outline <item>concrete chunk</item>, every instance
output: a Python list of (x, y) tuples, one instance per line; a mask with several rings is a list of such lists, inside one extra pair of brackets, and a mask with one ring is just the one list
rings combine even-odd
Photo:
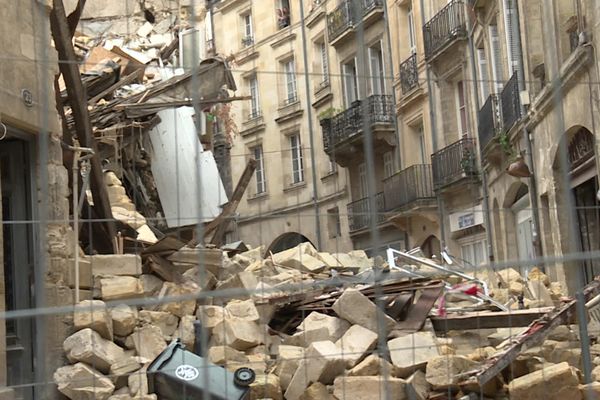
[(341, 376), (335, 379), (334, 386), (334, 396), (339, 399), (366, 400), (385, 398), (392, 400), (404, 400), (408, 399), (405, 392), (405, 388), (406, 384), (404, 380), (396, 378), (377, 376), (363, 376), (351, 377)]
[(392, 362), (397, 368), (398, 376), (403, 377), (407, 377), (416, 370), (424, 367), (429, 360), (440, 355), (437, 346), (435, 335), (430, 332), (424, 331), (396, 338), (388, 341), (388, 346)]
[(137, 324), (138, 318), (138, 313), (136, 309), (129, 306), (125, 304), (121, 304), (110, 310), (111, 314), (114, 334), (120, 336), (127, 336), (131, 334)]
[(105, 400), (109, 398), (115, 389), (114, 385), (111, 380), (85, 364), (80, 362), (74, 365), (66, 366), (60, 368), (55, 371), (53, 378), (58, 387), (59, 391), (70, 399), (77, 400), (85, 400), (90, 399)]
[(127, 276), (140, 276), (142, 273), (142, 265), (140, 255), (131, 254), (103, 255), (98, 255), (90, 256), (89, 258), (92, 267), (92, 271), (95, 276), (100, 275)]
[(359, 325), (354, 325), (336, 342), (336, 346), (340, 349), (340, 354), (345, 361), (348, 368), (352, 368), (364, 357), (366, 352), (370, 350), (375, 346), (377, 339), (377, 334)]
[(509, 385), (509, 393), (511, 398), (523, 400), (532, 400), (536, 399), (553, 400), (561, 400), (565, 399), (574, 400), (580, 400), (582, 397), (578, 385), (579, 384), (576, 372), (568, 363), (563, 362), (520, 377), (513, 380)]
[(353, 324), (360, 325), (374, 332), (380, 332), (379, 321), (383, 321), (384, 325), (381, 329), (385, 328), (389, 333), (396, 325), (395, 321), (385, 313), (358, 290), (352, 289), (346, 289), (343, 293), (333, 305), (332, 307), (338, 316), (348, 321)]
[(96, 332), (89, 328), (86, 328), (68, 337), (63, 343), (63, 347), (67, 357), (72, 362), (84, 362), (92, 366), (103, 373), (109, 373), (112, 364), (125, 357), (124, 350), (112, 342), (103, 338)]
[(99, 333), (104, 338), (113, 341), (113, 322), (105, 303), (99, 300), (84, 300), (75, 306), (74, 319), (73, 317), (74, 329), (79, 330), (86, 328), (90, 328)]

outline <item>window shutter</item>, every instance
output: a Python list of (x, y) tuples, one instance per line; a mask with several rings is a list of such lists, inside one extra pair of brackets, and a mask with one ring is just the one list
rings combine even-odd
[[(504, 10), (505, 26), (507, 45), (507, 49), (509, 73), (512, 76), (514, 72), (518, 71), (520, 62), (519, 58), (520, 50), (519, 52), (520, 45), (519, 30), (517, 18), (517, 8), (516, 0), (504, 0)], [(520, 73), (518, 78), (521, 79)]]
[(477, 49), (477, 54), (479, 69), (479, 83), (481, 103), (482, 104), (485, 102), (489, 95), (489, 82), (488, 63), (486, 58), (485, 49)]
[(490, 50), (492, 67), (492, 78), (494, 82), (494, 92), (497, 93), (501, 92), (503, 87), (503, 79), (502, 58), (500, 46), (500, 41), (498, 33), (498, 29), (497, 25), (489, 25), (490, 46)]

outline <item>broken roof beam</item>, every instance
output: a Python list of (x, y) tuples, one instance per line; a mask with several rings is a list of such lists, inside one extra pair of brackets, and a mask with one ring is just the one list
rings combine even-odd
[(441, 316), (434, 316), (430, 317), (431, 321), (436, 332), (446, 332), (454, 330), (483, 329), (490, 329), (506, 327), (525, 327), (554, 309), (554, 307), (544, 307), (525, 310), (517, 310), (493, 312), (472, 312), (464, 314)]
[(112, 93), (123, 86), (133, 83), (138, 77), (138, 73), (131, 73), (118, 81), (112, 85), (87, 101), (89, 105), (93, 105), (103, 98)]
[[(520, 353), (539, 344), (557, 327), (571, 321), (574, 316), (577, 303), (577, 299), (572, 299), (559, 307), (554, 309), (529, 325), (528, 329), (520, 335), (514, 338), (513, 343), (504, 351), (500, 354), (487, 360), (475, 371), (471, 372), (472, 377), (461, 383), (465, 385), (476, 384), (482, 386), (491, 380), (514, 361)], [(600, 293), (600, 280), (594, 280), (583, 289), (583, 295), (586, 302), (596, 295)], [(579, 321), (579, 323), (587, 323), (587, 321)]]
[(92, 132), (92, 127), (88, 112), (85, 91), (82, 82), (77, 60), (72, 43), (64, 5), (62, 0), (54, 0), (50, 18), (52, 35), (59, 58), (59, 68), (64, 78), (72, 110), (72, 114), (78, 137), (82, 145), (95, 151), (90, 160), (91, 164), (90, 184), (94, 203), (94, 208), (108, 233), (109, 237), (102, 240), (104, 251), (115, 250), (112, 241), (116, 234), (116, 229), (103, 176), (100, 160), (97, 154), (96, 144)]

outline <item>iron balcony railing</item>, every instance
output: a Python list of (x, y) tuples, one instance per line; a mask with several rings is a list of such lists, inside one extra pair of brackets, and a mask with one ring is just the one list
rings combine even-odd
[(337, 146), (341, 143), (361, 133), (363, 125), (363, 118), (367, 118), (367, 122), (372, 125), (378, 123), (393, 123), (394, 111), (392, 96), (388, 95), (372, 95), (366, 99), (353, 102), (349, 108), (327, 120), (321, 121), (321, 125), (323, 129), (323, 139), (326, 153), (330, 153)]
[(418, 75), (417, 55), (414, 53), (406, 60), (400, 64), (400, 79), (402, 91), (403, 94), (407, 94), (414, 89), (419, 86)]
[(359, 4), (360, 10), (357, 10), (359, 15), (358, 18), (354, 10), (351, 0), (343, 0), (332, 12), (327, 15), (327, 25), (330, 42), (335, 39), (348, 29), (354, 27), (358, 20), (376, 8), (383, 6), (383, 0), (361, 0)]
[(432, 180), (432, 170), (430, 164), (418, 164), (407, 168), (399, 172), (384, 180), (384, 199), (386, 210), (389, 211), (406, 206), (418, 200), (427, 200), (435, 198)]
[(474, 139), (470, 138), (464, 138), (438, 151), (432, 155), (432, 162), (433, 184), (436, 189), (446, 186), (466, 177), (473, 177), (477, 175), (476, 157), (475, 148), (476, 144)]
[(518, 76), (516, 70), (503, 89), (500, 97), (502, 117), (503, 127), (503, 131), (505, 132), (511, 129), (514, 124), (520, 119), (520, 98)]
[(467, 34), (466, 25), (465, 9), (464, 0), (453, 0), (443, 8), (432, 18), (425, 24), (423, 28), (425, 51), (426, 58), (430, 58), (449, 43), (454, 40), (460, 38), (466, 38)]
[(491, 94), (479, 111), (478, 116), (478, 130), (479, 142), (481, 149), (484, 149), (496, 134), (500, 128), (500, 115), (499, 104), (497, 95)]
[(375, 195), (376, 210), (373, 214), (371, 211), (370, 202), (368, 197), (353, 202), (348, 204), (347, 207), (348, 216), (350, 231), (356, 231), (361, 229), (368, 228), (371, 224), (372, 218), (375, 218), (377, 224), (382, 224), (385, 220), (385, 205), (383, 191)]

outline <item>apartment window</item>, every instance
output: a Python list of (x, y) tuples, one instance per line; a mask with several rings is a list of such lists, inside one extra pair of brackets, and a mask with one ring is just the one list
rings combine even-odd
[(467, 113), (466, 106), (466, 102), (464, 86), (464, 82), (459, 80), (456, 84), (457, 108), (459, 124), (459, 136), (466, 135), (468, 132)]
[(418, 137), (419, 149), (420, 160), (421, 164), (425, 164), (427, 163), (426, 154), (426, 149), (425, 136), (423, 124), (418, 127), (417, 133)]
[(478, 48), (477, 51), (477, 58), (479, 70), (479, 92), (481, 104), (484, 104), (489, 95), (489, 80), (488, 65), (485, 50), (484, 48)]
[(344, 90), (346, 106), (350, 106), (353, 102), (359, 99), (358, 79), (357, 72), (356, 63), (356, 59), (352, 59), (351, 61), (342, 65), (343, 78)]
[(276, 12), (278, 29), (282, 29), (290, 26), (290, 7), (289, 0), (278, 0)]
[(490, 53), (491, 57), (490, 59), (492, 68), (492, 78), (494, 82), (494, 92), (499, 94), (502, 90), (503, 86), (502, 58), (501, 53), (500, 41), (498, 33), (498, 29), (497, 25), (493, 24), (489, 26)]
[(369, 61), (370, 73), (371, 77), (370, 82), (370, 90), (371, 94), (376, 95), (380, 95), (385, 93), (384, 71), (384, 67), (382, 54), (381, 47), (381, 41), (377, 45), (368, 48)]
[(293, 184), (299, 183), (304, 181), (303, 158), (300, 136), (297, 134), (290, 137), (290, 142), (292, 165), (292, 180)]
[(328, 174), (332, 174), (336, 172), (337, 170), (337, 165), (333, 160), (329, 159), (328, 160)]
[(329, 238), (335, 238), (341, 236), (341, 224), (339, 210), (338, 206), (327, 210), (328, 220), (328, 226)]
[(384, 179), (390, 177), (394, 174), (394, 151), (390, 151), (383, 154), (384, 177)]
[(411, 54), (412, 54), (416, 53), (417, 49), (416, 48), (416, 32), (415, 27), (414, 16), (412, 6), (408, 8), (407, 19), (408, 33), (409, 45)]
[(487, 242), (485, 239), (477, 238), (467, 240), (462, 240), (460, 244), (461, 244), (461, 258), (467, 263), (473, 266), (477, 267), (486, 264), (488, 259), (487, 250)]
[(508, 68), (510, 76), (519, 69), (519, 57), (520, 41), (518, 28), (516, 1), (514, 0), (503, 0), (506, 40), (507, 44)]
[(368, 187), (367, 174), (366, 165), (365, 163), (361, 163), (358, 168), (359, 174), (359, 192), (360, 190), (359, 196), (362, 200), (362, 198), (366, 198), (368, 195)]
[(318, 44), (320, 56), (321, 64), (322, 79), (322, 83), (329, 83), (329, 64), (328, 57), (327, 46), (325, 42), (322, 42)]
[(256, 182), (256, 194), (266, 193), (266, 178), (264, 165), (264, 161), (263, 150), (261, 145), (260, 145), (253, 148), (254, 159), (256, 160), (256, 168), (255, 172)]
[(250, 102), (251, 106), (250, 110), (249, 119), (251, 119), (259, 117), (261, 113), (260, 108), (259, 92), (257, 76), (255, 75), (248, 79), (249, 91), (251, 97)]
[(297, 92), (296, 77), (294, 60), (292, 59), (285, 62), (284, 65), (285, 87), (285, 94), (286, 98), (285, 100), (285, 104), (290, 104), (297, 101)]
[(252, 21), (252, 17), (251, 13), (248, 13), (242, 16), (242, 17), (244, 29), (244, 36), (242, 39), (242, 43), (244, 47), (250, 46), (254, 44), (254, 38)]

